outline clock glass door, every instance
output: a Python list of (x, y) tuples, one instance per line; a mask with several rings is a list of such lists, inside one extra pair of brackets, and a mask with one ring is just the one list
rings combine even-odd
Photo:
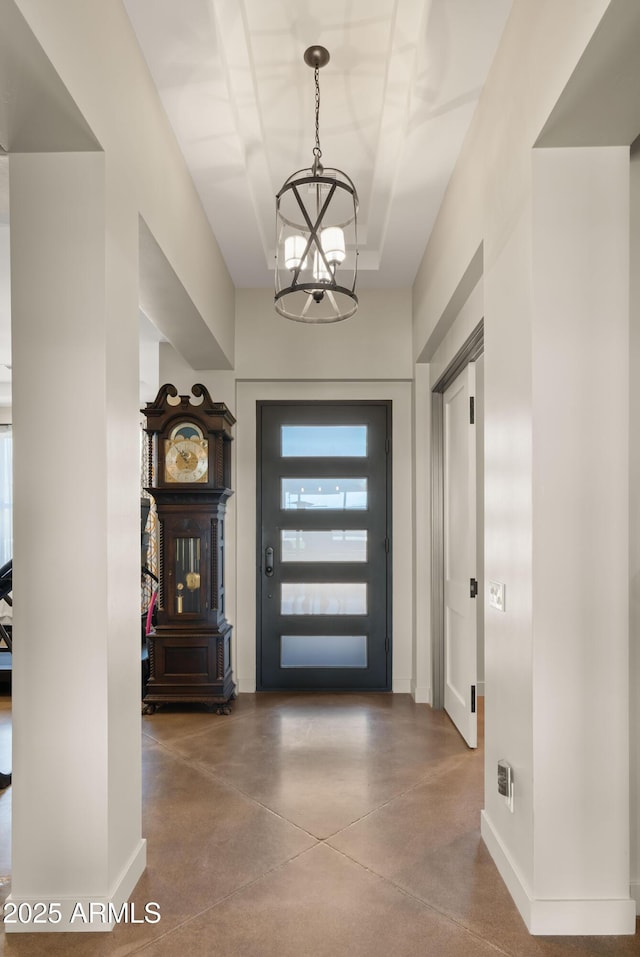
[(175, 565), (176, 599), (176, 614), (200, 614), (200, 539), (193, 537), (178, 537), (175, 541), (176, 558)]
[(391, 411), (389, 403), (326, 403), (263, 403), (259, 409), (259, 433), (258, 684), (259, 690), (389, 690), (391, 678), (389, 583), (390, 579), (390, 478), (389, 427)]

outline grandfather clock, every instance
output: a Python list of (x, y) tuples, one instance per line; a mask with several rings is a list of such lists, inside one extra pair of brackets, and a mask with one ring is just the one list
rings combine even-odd
[(196, 383), (192, 388), (192, 396), (179, 396), (175, 386), (162, 385), (155, 400), (144, 408), (149, 449), (148, 490), (157, 505), (159, 537), (157, 624), (148, 638), (149, 674), (144, 697), (145, 713), (152, 713), (158, 704), (172, 702), (201, 702), (216, 706), (217, 713), (229, 713), (229, 703), (235, 694), (230, 655), (231, 627), (224, 615), (224, 525), (227, 499), (231, 496), (230, 479), (231, 428), (236, 421), (224, 404), (213, 402), (205, 386)]

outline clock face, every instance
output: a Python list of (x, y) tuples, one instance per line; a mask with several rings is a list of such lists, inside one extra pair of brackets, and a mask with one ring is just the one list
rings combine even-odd
[(208, 440), (202, 437), (202, 433), (198, 427), (185, 423), (172, 430), (171, 437), (165, 441), (165, 481), (169, 483), (183, 483), (206, 482), (208, 478)]

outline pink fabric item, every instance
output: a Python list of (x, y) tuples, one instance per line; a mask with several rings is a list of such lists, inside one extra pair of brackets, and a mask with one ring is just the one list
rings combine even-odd
[(153, 613), (157, 597), (157, 588), (152, 594), (148, 609), (146, 620), (145, 631), (145, 635), (149, 635), (152, 628), (152, 621)]

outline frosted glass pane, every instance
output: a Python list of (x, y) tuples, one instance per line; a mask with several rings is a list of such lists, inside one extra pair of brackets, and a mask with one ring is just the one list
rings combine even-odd
[(281, 668), (367, 668), (367, 643), (366, 636), (342, 636), (338, 635), (322, 636), (292, 636), (281, 636)]
[(282, 478), (281, 483), (281, 506), (283, 510), (322, 509), (345, 510), (367, 509), (367, 478)]
[(281, 587), (281, 615), (358, 615), (367, 613), (367, 583), (283, 583)]
[(281, 561), (286, 562), (367, 562), (367, 530), (281, 530)]
[(365, 457), (367, 453), (367, 425), (352, 426), (281, 426), (281, 457)]

